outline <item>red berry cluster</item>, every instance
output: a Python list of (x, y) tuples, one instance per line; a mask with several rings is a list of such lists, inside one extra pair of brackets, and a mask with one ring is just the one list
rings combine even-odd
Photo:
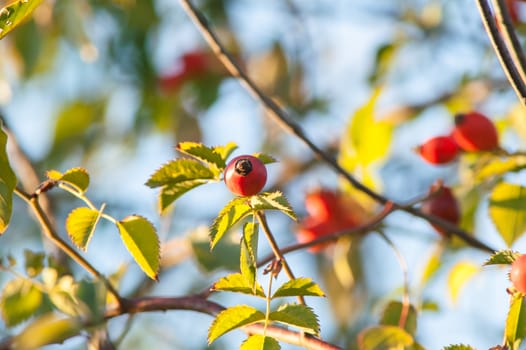
[(428, 140), (421, 145), (417, 147), (417, 151), (423, 159), (432, 164), (438, 165), (449, 163), (455, 159), (461, 151), (468, 152), (491, 151), (495, 150), (499, 148), (498, 134), (494, 124), (488, 117), (478, 112), (472, 111), (473, 112), (455, 115), (455, 126), (450, 135), (444, 136), (436, 136)]
[[(306, 194), (305, 199), (305, 205), (308, 216), (303, 219), (300, 223), (297, 230), (297, 238), (300, 243), (306, 243), (318, 238), (348, 229), (351, 229), (361, 224), (365, 221), (366, 215), (365, 211), (356, 201), (340, 192), (328, 189), (319, 189)], [(324, 248), (328, 246), (328, 242), (309, 247), (309, 251), (313, 253), (319, 252)]]
[[(422, 204), (421, 211), (426, 214), (435, 216), (445, 220), (455, 225), (459, 224), (461, 216), (459, 205), (457, 200), (449, 187), (445, 186), (441, 180), (437, 180), (429, 189), (429, 196)], [(448, 232), (443, 228), (437, 225), (433, 224), (432, 225), (437, 232), (444, 236), (448, 236)]]

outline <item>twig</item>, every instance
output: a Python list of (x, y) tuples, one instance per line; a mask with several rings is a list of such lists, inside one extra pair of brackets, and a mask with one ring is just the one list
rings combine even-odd
[(500, 35), (489, 5), (486, 0), (476, 0), (486, 32), (487, 32), (494, 50), (507, 78), (514, 90), (523, 106), (526, 106), (526, 86), (524, 81), (522, 80), (518, 70), (503, 40)]
[(16, 188), (14, 193), (26, 202), (33, 211), (38, 221), (45, 236), (62, 251), (92, 275), (102, 280), (108, 290), (116, 299), (120, 304), (122, 299), (118, 292), (107, 278), (94, 267), (75, 250), (71, 247), (63, 240), (59, 236), (51, 224), (40, 204), (37, 196), (30, 195), (20, 188)]
[[(208, 24), (206, 19), (194, 5), (188, 0), (180, 0), (182, 7), (199, 29), (204, 38), (218, 58), (233, 77), (237, 78), (240, 82), (262, 105), (269, 116), (285, 130), (294, 135), (307, 145), (312, 152), (346, 180), (355, 188), (364, 193), (380, 204), (385, 204), (392, 201), (369, 188), (354, 178), (351, 174), (341, 167), (333, 157), (318, 147), (308, 138), (299, 125), (296, 124), (285, 111), (270, 98), (264, 94), (246, 74), (236, 60), (226, 49), (221, 43), (216, 35)], [(447, 221), (435, 216), (425, 214), (415, 208), (409, 208), (399, 204), (392, 202), (395, 207), (411, 214), (419, 217), (444, 228), (460, 238), (472, 247), (491, 253), (496, 250), (481, 242), (465, 231)]]

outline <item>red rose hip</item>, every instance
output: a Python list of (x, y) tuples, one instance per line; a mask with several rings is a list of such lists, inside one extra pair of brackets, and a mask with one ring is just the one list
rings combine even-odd
[[(449, 187), (443, 185), (442, 181), (438, 180), (432, 185), (429, 192), (431, 196), (423, 202), (421, 209), (423, 213), (436, 216), (453, 224), (458, 225), (460, 221), (460, 209), (457, 200)], [(438, 225), (431, 224), (437, 232), (447, 237), (448, 232), (443, 228)]]
[(225, 168), (224, 173), (224, 181), (229, 190), (235, 194), (241, 196), (250, 196), (259, 193), (265, 185), (267, 178), (267, 171), (265, 166), (262, 161), (255, 157), (250, 155), (242, 155), (232, 159)]
[(419, 153), (421, 157), (429, 163), (437, 165), (449, 163), (456, 158), (459, 152), (458, 146), (452, 138), (448, 136), (438, 136), (430, 139), (425, 142), (417, 148), (417, 152)]
[(526, 294), (526, 253), (520, 256), (512, 263), (510, 273), (510, 279), (515, 289), (522, 293)]
[(467, 152), (488, 151), (494, 150), (499, 147), (498, 134), (495, 126), (491, 120), (481, 113), (475, 112), (471, 112), (463, 114), (459, 114), (455, 116), (455, 127), (452, 133), (452, 137), (460, 148)]

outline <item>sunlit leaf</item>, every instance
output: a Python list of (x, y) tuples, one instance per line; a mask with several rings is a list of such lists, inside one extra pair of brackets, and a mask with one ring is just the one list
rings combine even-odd
[(255, 281), (255, 292), (252, 284), (248, 283), (247, 279), (239, 273), (234, 273), (221, 278), (213, 285), (213, 289), (219, 291), (226, 291), (245, 294), (250, 295), (256, 295), (264, 298), (265, 294), (260, 284)]
[(210, 179), (197, 179), (193, 180), (189, 180), (173, 184), (170, 184), (163, 187), (159, 195), (159, 207), (161, 214), (176, 200), (181, 196), (194, 188), (207, 183)]
[(512, 297), (508, 314), (506, 322), (505, 333), (506, 344), (507, 344), (510, 350), (518, 350), (521, 342), (526, 336), (526, 305), (524, 301), (524, 296), (519, 293), (515, 293)]
[(249, 215), (252, 211), (252, 208), (247, 203), (245, 197), (237, 197), (232, 200), (223, 208), (215, 219), (210, 229), (210, 245), (212, 249), (228, 230), (242, 219)]
[(155, 228), (146, 218), (136, 215), (132, 215), (116, 223), (122, 239), (126, 247), (134, 259), (148, 277), (156, 280), (160, 262), (160, 245)]
[(297, 279), (290, 280), (281, 285), (275, 292), (272, 297), (273, 298), (283, 297), (298, 296), (314, 296), (321, 297), (325, 295), (319, 286), (309, 278), (295, 278)]
[(421, 284), (424, 285), (434, 276), (441, 266), (442, 264), (441, 260), (442, 260), (443, 247), (441, 246), (434, 250), (432, 254), (428, 255), (426, 264), (422, 273)]
[(273, 338), (267, 336), (259, 335), (251, 335), (247, 340), (242, 343), (240, 350), (280, 350), (281, 348), (277, 340)]
[(6, 6), (0, 9), (0, 39), (7, 35), (11, 31), (22, 23), (34, 10), (43, 0), (19, 0), (11, 2)]
[(0, 121), (0, 234), (5, 232), (9, 224), (12, 212), (12, 197), (16, 184), (16, 177), (9, 163), (6, 150), (7, 140), (7, 136), (2, 128), (2, 124)]
[(274, 192), (266, 192), (250, 197), (251, 205), (254, 210), (278, 210), (287, 215), (294, 220), (296, 220), (296, 216), (290, 204), (285, 196), (279, 190)]
[(501, 250), (491, 255), (491, 257), (483, 264), (486, 265), (498, 265), (502, 264), (507, 265), (512, 264), (515, 260), (517, 258), (522, 254), (520, 253), (515, 251), (509, 250)]
[(311, 308), (305, 305), (299, 304), (284, 304), (277, 309), (279, 310), (271, 312), (269, 316), (270, 320), (298, 328), (304, 332), (309, 334), (318, 335), (320, 331), (320, 325), (317, 316)]
[(476, 175), (477, 180), (481, 181), (491, 177), (501, 176), (509, 172), (516, 172), (526, 168), (526, 156), (515, 156), (502, 159), (498, 158), (493, 159), (483, 167), (477, 170)]
[(358, 348), (361, 350), (379, 350), (404, 349), (404, 347), (411, 346), (414, 342), (412, 336), (404, 330), (396, 326), (377, 326), (373, 327), (367, 328), (360, 332), (358, 336)]
[(183, 153), (193, 157), (201, 161), (206, 163), (210, 166), (212, 171), (217, 175), (226, 167), (226, 163), (219, 153), (215, 152), (215, 150), (200, 143), (192, 142), (180, 142), (177, 146), (177, 150)]
[(260, 311), (250, 306), (242, 305), (238, 305), (226, 309), (219, 313), (210, 327), (208, 334), (208, 343), (210, 344), (218, 338), (229, 331), (257, 322), (265, 320), (265, 315)]
[(28, 319), (35, 314), (35, 313), (41, 305), (43, 300), (42, 292), (37, 288), (31, 280), (21, 278), (17, 278), (8, 282), (3, 289), (0, 298), (0, 304), (3, 320), (7, 326), (14, 326)]
[(518, 185), (503, 182), (494, 187), (489, 199), (489, 213), (500, 235), (509, 248), (526, 230), (526, 187)]
[(470, 262), (458, 262), (451, 270), (448, 279), (448, 288), (451, 300), (454, 302), (456, 302), (460, 293), (462, 289), (472, 276), (476, 273), (480, 271), (480, 267)]
[(409, 333), (409, 334), (414, 335), (416, 331), (417, 325), (417, 313), (415, 308), (411, 305), (407, 305), (407, 309), (404, 309), (404, 305), (398, 301), (390, 301), (384, 309), (381, 317), (380, 324), (384, 325), (397, 326), (401, 326), (400, 321), (404, 311), (406, 312), (405, 317), (404, 325), (403, 329)]
[(258, 240), (258, 231), (259, 227), (257, 223), (249, 222), (244, 225), (242, 238), (240, 246), (240, 268), (241, 274), (247, 281), (255, 294), (256, 288), (257, 256)]
[(66, 183), (72, 186), (80, 193), (84, 193), (87, 189), (89, 185), (90, 180), (89, 175), (86, 169), (78, 167), (67, 170), (64, 174), (56, 170), (51, 170), (46, 173), (46, 175), (50, 180), (59, 181)]
[(226, 163), (226, 160), (232, 153), (234, 151), (238, 148), (237, 144), (233, 142), (230, 142), (223, 146), (217, 146), (213, 147), (214, 152), (215, 152), (220, 155), (224, 162)]
[(81, 323), (77, 319), (69, 318), (64, 318), (54, 314), (50, 313), (42, 316), (30, 324), (18, 335), (13, 340), (13, 349), (39, 349), (48, 344), (58, 344), (76, 335), (81, 331), (82, 327)]
[(85, 207), (79, 207), (70, 212), (66, 220), (66, 230), (71, 240), (79, 249), (86, 250), (90, 240), (93, 235), (102, 212)]
[(175, 159), (163, 165), (150, 176), (146, 183), (146, 185), (152, 188), (176, 184), (188, 181), (201, 179), (214, 179), (215, 177), (214, 173), (207, 167), (197, 160), (189, 159)]
[(277, 162), (277, 160), (273, 157), (269, 155), (261, 153), (257, 153), (252, 155), (257, 158), (261, 161), (261, 162), (265, 164), (269, 164)]

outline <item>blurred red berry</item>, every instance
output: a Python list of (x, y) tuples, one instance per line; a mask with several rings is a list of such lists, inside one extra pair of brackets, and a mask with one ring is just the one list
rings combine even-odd
[(459, 114), (455, 116), (455, 126), (452, 133), (452, 137), (460, 148), (467, 152), (486, 151), (496, 150), (499, 146), (497, 130), (493, 122), (483, 114), (476, 112), (471, 112), (463, 114)]
[(430, 139), (425, 142), (417, 148), (417, 150), (421, 157), (428, 162), (436, 165), (445, 164), (450, 162), (456, 158), (459, 152), (458, 146), (452, 138), (448, 136), (438, 136)]
[[(438, 180), (432, 185), (429, 191), (430, 197), (423, 202), (421, 209), (423, 213), (441, 218), (455, 225), (459, 225), (461, 216), (459, 205), (457, 200), (449, 187), (443, 185), (442, 181)], [(437, 232), (447, 237), (447, 231), (443, 228), (435, 224), (431, 224)]]
[(526, 294), (526, 253), (520, 256), (512, 263), (510, 273), (510, 279), (514, 286), (516, 290), (522, 293)]

